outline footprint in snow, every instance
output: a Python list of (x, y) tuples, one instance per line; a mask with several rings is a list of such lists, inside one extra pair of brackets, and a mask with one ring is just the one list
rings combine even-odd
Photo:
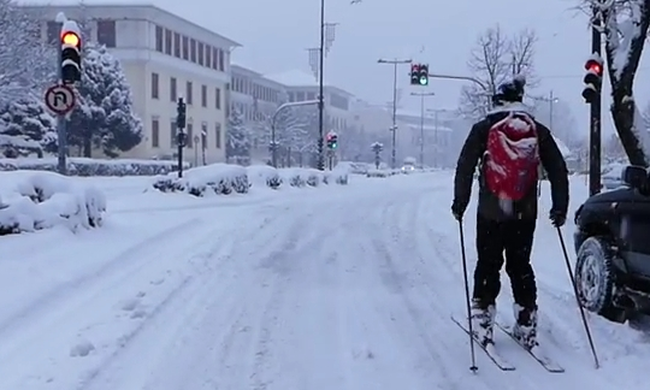
[(70, 356), (73, 357), (84, 357), (89, 355), (91, 351), (95, 350), (95, 346), (89, 341), (87, 340), (83, 340), (71, 348), (70, 352)]
[(159, 278), (161, 279), (154, 280), (150, 282), (153, 285), (159, 285), (163, 283), (164, 283), (165, 279), (163, 278)]
[(121, 305), (121, 309), (125, 311), (132, 311), (136, 309), (140, 304), (140, 300), (136, 298), (131, 298), (133, 299), (124, 300)]
[(143, 318), (147, 316), (147, 313), (144, 309), (140, 308), (141, 309), (136, 310), (131, 314), (130, 318), (135, 319)]

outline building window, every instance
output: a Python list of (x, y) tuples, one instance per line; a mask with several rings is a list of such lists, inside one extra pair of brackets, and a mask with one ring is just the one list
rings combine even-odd
[(159, 26), (155, 26), (155, 50), (162, 53), (163, 51), (163, 28)]
[(170, 99), (172, 102), (176, 102), (178, 97), (177, 88), (177, 79), (173, 77), (171, 77), (170, 80)]
[(186, 84), (186, 103), (190, 105), (194, 104), (193, 103), (193, 89), (192, 82), (188, 81)]
[(172, 32), (171, 30), (165, 29), (165, 54), (170, 55), (172, 55)]
[(193, 135), (193, 124), (191, 123), (187, 123), (186, 127), (187, 139), (187, 147), (189, 148), (193, 148), (193, 142), (194, 144)]
[(204, 64), (204, 44), (200, 42), (198, 44), (198, 61), (199, 65), (203, 66)]
[(171, 121), (170, 134), (170, 145), (172, 148), (177, 146), (177, 136), (176, 138), (177, 130), (176, 121), (174, 120)]
[(210, 66), (211, 68), (212, 55), (211, 57), (212, 51), (212, 47), (208, 45), (206, 45), (205, 48), (205, 66), (209, 68)]
[(152, 73), (151, 76), (151, 98), (154, 99), (159, 99), (159, 75), (156, 73)]
[(182, 58), (185, 60), (189, 60), (189, 41), (188, 37), (184, 36), (182, 38)]
[(151, 135), (152, 147), (157, 149), (160, 145), (159, 144), (159, 121), (157, 118), (153, 118), (151, 124)]
[(207, 107), (208, 96), (207, 87), (206, 85), (202, 85), (201, 90), (201, 101), (202, 107)]
[(219, 71), (225, 71), (225, 53), (223, 50), (219, 49)]
[(97, 20), (97, 37), (98, 43), (102, 44), (109, 48), (113, 48), (116, 47), (116, 24), (115, 20)]
[(221, 149), (221, 123), (216, 123), (215, 126), (215, 145), (217, 149)]
[(217, 48), (213, 48), (212, 51), (213, 52), (212, 57), (212, 69), (218, 69), (218, 57), (219, 51)]
[(197, 60), (196, 45), (197, 42), (193, 39), (190, 39), (190, 59), (191, 61), (196, 63)]
[(216, 88), (215, 91), (215, 108), (220, 110), (221, 108), (221, 92), (220, 88)]
[(174, 56), (178, 58), (182, 57), (181, 56), (181, 41), (180, 34), (176, 33), (174, 33)]

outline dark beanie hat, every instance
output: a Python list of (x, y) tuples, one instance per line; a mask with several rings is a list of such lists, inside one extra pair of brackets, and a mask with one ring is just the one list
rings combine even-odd
[(496, 93), (493, 97), (493, 104), (499, 104), (517, 102), (522, 102), (524, 94), (524, 88), (526, 81), (523, 76), (518, 75), (509, 80), (502, 83), (497, 87)]

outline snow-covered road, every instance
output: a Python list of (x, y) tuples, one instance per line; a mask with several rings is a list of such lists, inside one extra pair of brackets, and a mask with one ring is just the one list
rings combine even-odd
[[(507, 338), (498, 339), (517, 371), (502, 373), (478, 350), (479, 375), (470, 374), (467, 337), (448, 319), (451, 313), (463, 315), (464, 300), (457, 228), (449, 212), (450, 196), (448, 172), (368, 181), (367, 188), (358, 187), (313, 190), (312, 194), (236, 203), (228, 207), (138, 211), (133, 208), (114, 215), (105, 228), (75, 239), (60, 231), (4, 238), (0, 245), (11, 245), (13, 257), (0, 263), (0, 281), (5, 287), (0, 300), (0, 389), (25, 390), (137, 390), (260, 389), (274, 390), (457, 389), (492, 390), (603, 389), (646, 390), (650, 336), (591, 316), (596, 343), (604, 368), (594, 370), (554, 231), (544, 219), (540, 220), (534, 259), (540, 283), (540, 339), (567, 370), (565, 374), (549, 374)], [(511, 317), (509, 290), (505, 283), (500, 304), (500, 314), (509, 321)], [(473, 263), (473, 218), (469, 218), (466, 229), (468, 252)], [(39, 241), (37, 252), (34, 247), (34, 235)]]

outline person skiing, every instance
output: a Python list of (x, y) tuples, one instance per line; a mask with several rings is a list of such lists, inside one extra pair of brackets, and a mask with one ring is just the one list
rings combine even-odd
[(492, 98), (494, 109), (482, 120), (473, 125), (459, 156), (455, 174), (452, 213), (460, 223), (470, 200), (472, 183), (477, 164), (479, 164), (479, 195), (477, 211), (476, 244), (478, 257), (474, 274), (474, 284), (470, 317), (475, 335), (484, 346), (493, 342), (493, 328), (496, 312), (495, 302), (501, 288), (500, 271), (504, 262), (503, 254), (505, 251), (505, 268), (510, 280), (514, 299), (513, 307), (515, 319), (513, 334), (527, 349), (538, 345), (536, 338), (537, 320), (537, 295), (535, 277), (530, 259), (537, 216), (538, 179), (540, 163), (546, 172), (551, 185), (552, 208), (549, 215), (553, 226), (560, 227), (565, 223), (569, 200), (568, 173), (565, 161), (549, 129), (534, 119), (522, 102), (524, 93), (525, 79), (518, 76), (501, 84)]

